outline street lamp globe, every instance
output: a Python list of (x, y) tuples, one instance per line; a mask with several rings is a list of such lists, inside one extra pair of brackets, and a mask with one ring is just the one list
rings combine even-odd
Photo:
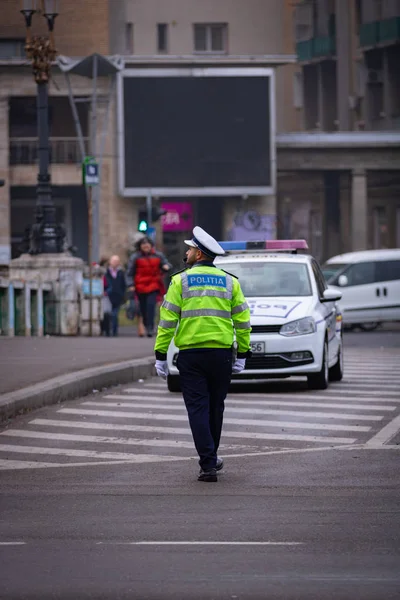
[(54, 24), (55, 18), (59, 15), (58, 10), (59, 0), (43, 0), (43, 13), (47, 21), (48, 25), (49, 31), (52, 32), (54, 28)]
[(22, 4), (21, 5), (22, 7), (20, 12), (22, 13), (25, 19), (26, 24), (27, 28), (31, 28), (32, 18), (33, 14), (39, 10), (39, 0), (22, 0)]
[(43, 0), (43, 13), (47, 18), (47, 16), (51, 16), (55, 17), (59, 14), (58, 10), (59, 6), (59, 0)]

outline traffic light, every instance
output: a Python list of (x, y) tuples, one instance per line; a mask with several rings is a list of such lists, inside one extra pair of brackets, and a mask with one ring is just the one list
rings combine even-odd
[(152, 222), (156, 222), (157, 221), (168, 212), (167, 210), (157, 206), (153, 206), (152, 209)]
[(167, 213), (167, 210), (161, 208), (157, 206), (153, 206), (151, 212), (151, 224), (148, 221), (147, 210), (143, 209), (144, 210), (139, 210), (138, 217), (138, 231), (145, 233), (147, 232), (150, 225), (153, 223), (157, 222), (161, 217)]
[(148, 229), (149, 225), (147, 219), (147, 214), (145, 210), (141, 210), (140, 212), (139, 210), (138, 221), (138, 231), (144, 233), (146, 233)]

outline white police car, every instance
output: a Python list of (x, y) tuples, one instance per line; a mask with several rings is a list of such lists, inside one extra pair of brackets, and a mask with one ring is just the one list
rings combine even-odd
[[(329, 381), (340, 381), (343, 375), (342, 318), (338, 303), (341, 297), (340, 291), (328, 288), (318, 262), (310, 255), (297, 253), (298, 250), (308, 250), (306, 240), (270, 240), (259, 242), (219, 242), (227, 254), (216, 258), (215, 264), (238, 277), (250, 308), (252, 329), (251, 338), (252, 357), (246, 360), (246, 369), (232, 379), (256, 379), (283, 378), (291, 376), (307, 376), (309, 389), (326, 389)], [(168, 390), (179, 391), (179, 375), (176, 365), (178, 350), (172, 341), (168, 353)]]

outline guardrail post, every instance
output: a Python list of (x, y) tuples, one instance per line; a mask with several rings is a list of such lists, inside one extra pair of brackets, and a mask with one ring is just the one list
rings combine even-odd
[(15, 304), (14, 292), (14, 288), (11, 282), (8, 287), (8, 336), (14, 337), (15, 333), (15, 309), (14, 302)]
[(29, 283), (25, 281), (24, 294), (24, 308), (25, 316), (24, 314), (25, 334), (26, 337), (30, 337), (32, 328), (31, 311), (31, 289)]
[(43, 290), (40, 284), (39, 283), (37, 290), (37, 336), (39, 337), (43, 337), (44, 329), (44, 325), (43, 312), (44, 308), (43, 301)]

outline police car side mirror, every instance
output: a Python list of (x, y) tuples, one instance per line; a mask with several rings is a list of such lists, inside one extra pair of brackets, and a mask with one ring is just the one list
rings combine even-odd
[(344, 287), (348, 285), (348, 279), (346, 275), (340, 275), (338, 279), (338, 284), (340, 287)]
[(342, 297), (342, 295), (338, 290), (330, 289), (329, 288), (324, 291), (323, 296), (321, 299), (321, 302), (332, 302), (339, 301)]

